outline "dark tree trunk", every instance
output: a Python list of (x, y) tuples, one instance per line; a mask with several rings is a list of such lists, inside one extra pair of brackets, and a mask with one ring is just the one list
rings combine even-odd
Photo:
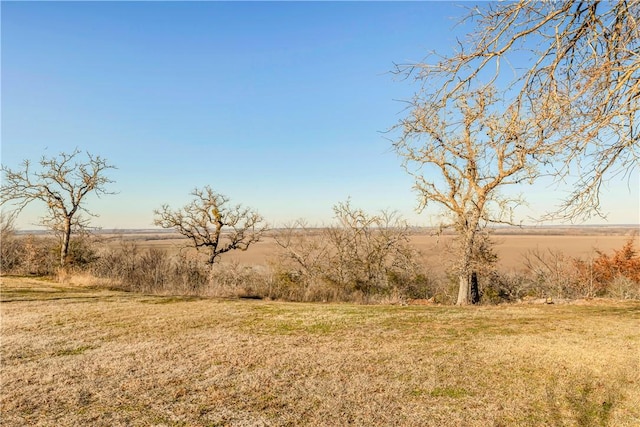
[(477, 274), (475, 271), (468, 274), (459, 274), (459, 291), (456, 305), (461, 305), (476, 304), (480, 302), (480, 297)]
[(211, 249), (207, 263), (210, 267), (211, 266), (213, 265), (218, 254), (216, 253), (215, 249)]
[(71, 220), (69, 219), (64, 221), (64, 226), (62, 240), (61, 248), (60, 261), (60, 266), (65, 267), (67, 263), (68, 254), (70, 241), (71, 229)]
[(470, 298), (471, 304), (476, 304), (480, 302), (480, 295), (479, 291), (477, 274), (474, 270), (471, 274), (470, 287)]

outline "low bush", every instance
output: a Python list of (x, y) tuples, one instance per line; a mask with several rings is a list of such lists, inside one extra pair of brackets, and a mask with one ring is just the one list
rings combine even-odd
[(3, 213), (0, 219), (0, 270), (3, 274), (15, 272), (21, 264), (24, 257), (24, 246), (20, 240), (16, 235), (12, 219)]
[(23, 236), (13, 235), (2, 239), (2, 249), (0, 265), (3, 274), (27, 275), (42, 276), (52, 276), (56, 274), (59, 264), (59, 247), (54, 239), (47, 237), (38, 237), (31, 235)]
[(573, 299), (580, 298), (606, 297), (622, 299), (640, 299), (640, 258), (634, 248), (633, 236), (619, 249), (609, 255), (601, 251), (596, 251), (594, 256), (586, 258), (570, 257), (559, 251), (544, 251), (535, 250), (527, 252), (524, 261), (524, 269), (518, 273), (512, 273), (508, 276), (500, 275), (487, 289), (486, 298), (492, 302), (512, 301), (527, 296), (539, 298), (552, 297)]
[(164, 249), (150, 248), (141, 250), (136, 244), (122, 241), (119, 246), (104, 249), (92, 267), (92, 273), (96, 276), (108, 280), (111, 287), (128, 291), (149, 293), (214, 296), (219, 297), (228, 297), (253, 296), (263, 298), (269, 297), (271, 278), (268, 270), (236, 264), (217, 263), (211, 266), (207, 265), (198, 254), (187, 251), (170, 256)]
[(614, 250), (613, 255), (608, 255), (600, 251), (596, 251), (597, 255), (595, 258), (587, 260), (575, 259), (573, 261), (576, 271), (578, 285), (581, 289), (581, 293), (588, 297), (601, 296), (609, 296), (614, 290), (614, 284), (618, 284), (618, 290), (621, 283), (627, 283), (633, 292), (634, 287), (633, 284), (640, 285), (640, 258), (634, 248), (634, 241), (631, 237), (620, 250)]
[(502, 273), (495, 271), (480, 285), (481, 293), (481, 299), (483, 303), (492, 304), (515, 302), (527, 295), (530, 290), (528, 285), (528, 281), (521, 275), (510, 273)]
[(95, 276), (109, 280), (111, 287), (129, 291), (152, 293), (165, 293), (198, 294), (208, 281), (208, 271), (198, 260), (179, 255), (174, 257), (169, 256), (165, 250), (154, 248), (140, 249), (137, 244), (123, 241), (118, 246), (104, 249), (99, 255), (91, 270)]
[[(267, 265), (249, 266), (237, 263), (217, 263), (210, 266), (195, 251), (182, 251), (172, 256), (164, 249), (152, 248), (141, 249), (136, 243), (122, 241), (117, 245), (98, 247), (96, 238), (86, 235), (75, 236), (70, 244), (69, 262), (64, 274), (84, 273), (92, 275), (110, 287), (128, 291), (148, 293), (279, 299), (288, 301), (382, 303), (402, 302), (413, 299), (445, 304), (454, 304), (458, 286), (456, 274), (428, 274), (417, 253), (408, 243), (409, 230), (403, 222), (391, 215), (370, 216), (343, 203), (336, 211), (339, 223), (327, 229), (311, 229), (300, 223), (280, 231), (276, 238), (281, 253)], [(486, 304), (510, 303), (527, 298), (576, 298), (607, 297), (621, 299), (640, 299), (640, 258), (630, 238), (623, 246), (610, 254), (598, 251), (588, 258), (570, 257), (559, 251), (532, 250), (525, 255), (522, 270), (505, 273), (489, 267), (478, 276), (481, 301)], [(10, 224), (3, 222), (0, 267), (2, 274), (56, 276), (59, 272), (59, 241), (51, 236), (17, 235)]]
[(353, 208), (348, 201), (334, 206), (336, 224), (322, 229), (311, 229), (301, 220), (281, 230), (275, 237), (280, 249), (280, 255), (274, 267), (274, 289), (285, 299), (312, 301), (351, 301), (372, 302), (382, 299), (405, 298), (425, 298), (432, 294), (432, 283), (428, 280), (418, 259), (420, 254), (408, 243), (411, 231), (406, 222), (395, 213), (383, 211), (373, 216), (360, 209)]
[[(39, 236), (31, 235), (17, 235), (11, 218), (4, 215), (0, 219), (1, 230), (0, 239), (0, 271), (4, 274), (48, 276), (55, 276), (59, 271), (61, 241), (54, 236), (46, 234)], [(66, 267), (67, 271), (80, 271), (85, 269), (98, 259), (93, 238), (85, 234), (79, 234), (73, 236), (69, 243), (69, 251), (67, 257), (68, 262)]]

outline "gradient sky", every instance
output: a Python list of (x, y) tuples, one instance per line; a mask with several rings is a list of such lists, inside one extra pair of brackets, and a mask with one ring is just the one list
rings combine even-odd
[[(101, 216), (92, 223), (105, 228), (152, 228), (153, 210), (166, 202), (176, 208), (187, 202), (192, 188), (210, 185), (236, 202), (256, 208), (273, 226), (302, 217), (314, 224), (330, 223), (333, 205), (350, 197), (353, 205), (368, 210), (397, 209), (415, 225), (435, 225), (435, 210), (416, 214), (417, 196), (411, 189), (413, 180), (404, 172), (385, 131), (398, 122), (417, 85), (390, 74), (394, 63), (419, 62), (431, 49), (447, 54), (468, 28), (454, 25), (465, 13), (464, 6), (443, 2), (304, 2), (1, 2), (2, 35), (2, 164), (16, 168), (24, 158), (36, 160), (78, 148), (105, 157), (118, 168), (108, 174), (116, 182), (109, 187), (118, 194), (99, 199), (87, 199), (88, 207)], [(602, 203), (610, 223), (638, 223), (640, 215), (637, 172), (630, 181), (618, 179), (610, 183)], [(525, 192), (531, 206), (518, 211), (522, 220), (553, 207), (567, 190), (543, 183), (516, 190)], [(44, 206), (35, 204), (23, 212), (17, 223), (19, 228), (33, 228)]]

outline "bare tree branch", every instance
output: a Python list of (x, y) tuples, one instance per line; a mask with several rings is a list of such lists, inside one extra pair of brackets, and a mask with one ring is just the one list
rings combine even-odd
[[(465, 21), (475, 21), (475, 29), (459, 46), (459, 50), (450, 56), (432, 56), (420, 64), (396, 65), (396, 72), (406, 77), (412, 76), (422, 83), (419, 102), (446, 107), (457, 100), (463, 92), (483, 89), (499, 82), (507, 83), (503, 93), (505, 105), (522, 114), (534, 115), (549, 124), (540, 129), (540, 137), (549, 145), (563, 144), (564, 150), (556, 150), (554, 159), (547, 159), (549, 166), (554, 164), (558, 182), (571, 175), (580, 175), (573, 191), (561, 206), (546, 217), (570, 219), (601, 214), (599, 193), (603, 181), (619, 174), (629, 176), (638, 167), (640, 82), (640, 0), (610, 2), (592, 1), (523, 1), (491, 3), (471, 9)], [(507, 70), (500, 64), (521, 62), (523, 57), (530, 57), (532, 62), (524, 67)]]

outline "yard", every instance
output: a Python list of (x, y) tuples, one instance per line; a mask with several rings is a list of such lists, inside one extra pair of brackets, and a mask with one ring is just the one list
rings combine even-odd
[(6, 426), (42, 425), (153, 426), (316, 426), (361, 425), (436, 426), (587, 425), (640, 426), (640, 302), (579, 301), (572, 304), (484, 306), (480, 307), (318, 304), (236, 299), (231, 300), (141, 295), (28, 278), (3, 277), (1, 292), (1, 425)]

